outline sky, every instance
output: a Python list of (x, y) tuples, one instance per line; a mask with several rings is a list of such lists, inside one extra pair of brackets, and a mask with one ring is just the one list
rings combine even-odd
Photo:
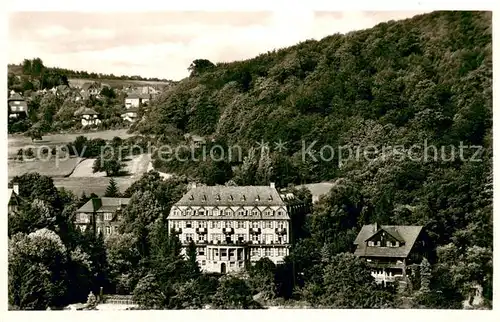
[(381, 22), (404, 19), (425, 12), (409, 11), (390, 12), (386, 11), (371, 12), (367, 11), (332, 12), (303, 10), (305, 11), (216, 12), (176, 11), (154, 12), (109, 12), (105, 13), (85, 12), (10, 12), (8, 18), (8, 62), (19, 64), (26, 58), (40, 57), (46, 66), (100, 73), (120, 75), (136, 75), (166, 79), (179, 80), (189, 75), (187, 69), (194, 59), (204, 58), (216, 63), (247, 59), (277, 48), (289, 46), (308, 39), (319, 40), (328, 35), (369, 28)]

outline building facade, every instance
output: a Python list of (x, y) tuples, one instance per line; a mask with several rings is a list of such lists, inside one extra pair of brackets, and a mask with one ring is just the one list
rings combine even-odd
[(8, 115), (9, 119), (15, 119), (24, 118), (28, 116), (28, 108), (26, 100), (19, 94), (14, 92), (10, 96), (8, 100)]
[(184, 248), (192, 241), (197, 245), (197, 261), (202, 271), (223, 273), (239, 271), (250, 263), (255, 262), (266, 256), (275, 263), (279, 265), (288, 254), (292, 239), (291, 232), (291, 216), (286, 203), (272, 183), (271, 186), (193, 186), (171, 209), (168, 219), (169, 230), (177, 234)]
[(121, 118), (125, 121), (129, 121), (127, 122), (133, 123), (137, 120), (138, 112), (138, 108), (133, 108), (133, 107), (131, 108), (126, 110), (121, 114)]
[(130, 93), (125, 99), (125, 106), (127, 109), (130, 108), (138, 108), (140, 105), (140, 98), (138, 94), (134, 93)]
[(105, 237), (111, 234), (116, 233), (121, 222), (121, 211), (129, 204), (129, 198), (117, 198), (103, 197), (101, 198), (92, 198), (80, 208), (76, 211), (75, 222), (76, 226), (82, 231), (85, 231), (91, 229), (97, 234), (102, 232)]
[(82, 126), (96, 126), (100, 124), (101, 122), (99, 115), (96, 111), (90, 108), (84, 108), (79, 114), (81, 118), (81, 122)]
[(363, 226), (354, 243), (356, 247), (354, 254), (366, 260), (368, 264), (372, 269), (371, 274), (377, 283), (382, 283), (385, 285), (398, 281), (405, 281), (407, 276), (413, 273), (412, 267), (418, 266), (424, 257), (432, 260), (431, 245), (430, 241), (422, 226), (389, 226), (373, 224)]

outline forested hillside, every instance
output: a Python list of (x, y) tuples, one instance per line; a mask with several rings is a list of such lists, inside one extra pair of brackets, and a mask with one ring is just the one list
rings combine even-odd
[[(423, 224), (438, 246), (439, 276), (466, 295), (470, 286), (476, 283), (481, 284), (487, 297), (491, 297), (492, 201), (492, 62), (491, 12), (435, 12), (402, 21), (382, 23), (371, 29), (329, 36), (319, 41), (309, 40), (292, 47), (270, 52), (245, 61), (213, 64), (201, 58), (190, 65), (191, 75), (163, 95), (151, 110), (146, 120), (135, 127), (138, 131), (163, 136), (163, 141), (173, 143), (180, 134), (188, 133), (210, 136), (218, 143), (229, 146), (236, 144), (249, 148), (262, 140), (270, 142), (271, 153), (255, 153), (242, 162), (209, 160), (192, 162), (156, 161), (155, 166), (163, 171), (182, 172), (210, 184), (233, 180), (238, 184), (264, 184), (274, 180), (279, 186), (327, 180), (342, 180), (320, 204), (311, 220), (311, 233), (318, 244), (306, 248), (305, 254), (314, 254), (319, 245), (329, 245), (333, 254), (348, 250), (361, 224), (375, 222), (386, 224)], [(326, 144), (333, 146), (400, 146), (402, 153), (422, 151), (417, 149), (411, 150), (412, 145), (436, 147), (438, 157), (426, 159), (399, 158), (395, 151), (375, 152), (373, 160), (353, 159), (339, 163), (338, 153), (329, 161), (321, 161), (319, 149)], [(304, 140), (309, 147), (313, 142), (317, 161), (308, 155), (303, 159)], [(286, 151), (276, 151), (271, 142), (286, 141)], [(476, 149), (458, 150), (461, 146), (482, 146), (480, 157), (474, 156)], [(314, 259), (304, 260), (304, 271), (310, 271)], [(477, 263), (474, 270), (465, 263)]]

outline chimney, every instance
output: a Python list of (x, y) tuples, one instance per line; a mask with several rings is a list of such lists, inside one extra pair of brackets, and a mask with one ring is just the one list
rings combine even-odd
[(197, 186), (196, 182), (192, 182), (190, 185), (190, 189), (193, 189), (197, 187)]
[(17, 195), (19, 195), (19, 184), (17, 183), (13, 183), (13, 192)]
[(275, 184), (276, 183), (272, 182), (271, 181), (270, 186), (272, 189), (275, 189)]
[(93, 212), (94, 210), (94, 212), (101, 208), (102, 205), (101, 200), (100, 198), (92, 198)]
[(374, 232), (377, 232), (379, 229), (378, 223), (375, 223), (374, 226)]

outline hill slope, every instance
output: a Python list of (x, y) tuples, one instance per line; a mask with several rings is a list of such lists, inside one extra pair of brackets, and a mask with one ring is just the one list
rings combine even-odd
[[(268, 53), (246, 61), (219, 64), (181, 82), (157, 101), (148, 118), (136, 128), (142, 133), (170, 134), (173, 127), (181, 132), (220, 137), (229, 144), (249, 145), (261, 140), (272, 141), (281, 140), (287, 142), (288, 156), (300, 153), (305, 142), (318, 141), (315, 148), (325, 144), (336, 146), (347, 143), (360, 144), (409, 144), (422, 143), (426, 139), (435, 145), (457, 144), (461, 141), (481, 145), (492, 124), (492, 82), (491, 14), (478, 12), (435, 12), (402, 21), (383, 23), (373, 28), (344, 35), (333, 35), (318, 41), (307, 41), (292, 47)], [(333, 160), (302, 177), (303, 181), (314, 181), (335, 177), (338, 161), (336, 155)]]
[[(267, 184), (272, 180), (279, 186), (344, 178), (360, 192), (362, 215), (358, 222), (421, 224), (428, 226), (431, 235), (441, 244), (449, 242), (457, 231), (465, 230), (468, 237), (484, 228), (486, 232), (471, 238), (479, 245), (489, 246), (492, 221), (491, 202), (492, 164), (492, 79), (491, 12), (434, 12), (402, 21), (383, 23), (371, 29), (327, 37), (319, 41), (310, 41), (244, 61), (204, 66), (165, 93), (152, 107), (148, 116), (135, 130), (162, 135), (189, 133), (214, 136), (217, 143), (238, 145), (249, 148), (260, 140), (271, 141), (271, 152), (251, 155), (242, 163), (227, 159), (222, 162), (204, 161), (156, 161), (154, 165), (166, 172), (183, 173), (210, 184), (221, 183), (231, 179), (240, 184)], [(470, 161), (477, 149), (465, 148), (460, 158), (459, 146), (481, 145), (480, 162)], [(339, 153), (335, 147), (349, 145), (354, 155), (346, 161), (346, 148)], [(272, 143), (280, 140), (287, 142), (285, 151), (277, 151)], [(421, 153), (426, 144), (436, 146), (427, 150), (428, 158)], [(365, 148), (356, 159), (356, 145)], [(321, 148), (326, 144), (333, 147), (334, 155), (330, 155), (331, 148)], [(309, 155), (306, 150), (316, 141)], [(394, 147), (382, 152), (382, 146)], [(363, 157), (366, 150), (370, 158)]]

